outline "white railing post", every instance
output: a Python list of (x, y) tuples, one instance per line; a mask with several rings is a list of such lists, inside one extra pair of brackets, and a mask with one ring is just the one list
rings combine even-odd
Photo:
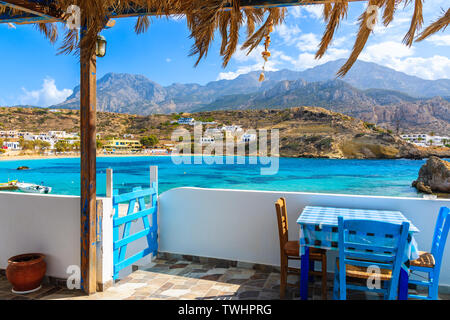
[(151, 187), (153, 182), (156, 182), (156, 191), (158, 194), (158, 189), (157, 191), (158, 185), (158, 167), (156, 166), (150, 166), (150, 187)]
[(108, 198), (112, 198), (113, 192), (113, 170), (112, 168), (108, 168), (106, 171), (106, 197)]
[[(156, 166), (150, 166), (150, 187), (152, 187), (152, 185), (155, 181), (156, 183), (156, 196), (157, 208), (156, 217), (159, 224), (159, 214), (158, 195), (158, 167)], [(157, 241), (159, 242), (159, 226), (157, 229), (158, 239)], [(153, 252), (151, 255), (151, 260), (155, 259), (156, 257), (153, 256)], [(153, 199), (150, 200), (153, 202)]]

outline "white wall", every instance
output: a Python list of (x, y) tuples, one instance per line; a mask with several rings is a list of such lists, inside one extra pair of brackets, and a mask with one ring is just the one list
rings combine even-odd
[(66, 269), (69, 265), (80, 265), (80, 197), (16, 193), (12, 192), (0, 192), (0, 269), (6, 269), (8, 258), (18, 254), (36, 252), (46, 254), (47, 270), (47, 275), (62, 278), (67, 278)]
[[(80, 266), (80, 198), (76, 196), (30, 194), (11, 192), (0, 192), (0, 269), (6, 269), (8, 259), (12, 256), (24, 253), (38, 252), (46, 255), (47, 271), (45, 275), (64, 279), (70, 277), (66, 272), (68, 266), (73, 265)], [(97, 266), (98, 282), (106, 282), (112, 278), (112, 229), (112, 205), (110, 199), (98, 198), (103, 204), (103, 242), (97, 243), (97, 258), (99, 262)]]
[[(163, 193), (159, 196), (159, 221), (160, 233), (159, 251), (234, 260), (272, 265), (279, 265), (279, 244), (277, 224), (274, 202), (283, 195), (287, 200), (289, 231), (290, 240), (298, 239), (299, 229), (296, 221), (304, 206), (311, 205), (374, 209), (399, 210), (422, 231), (415, 236), (421, 250), (430, 250), (431, 242), (438, 211), (441, 206), (450, 206), (450, 200), (435, 200), (412, 198), (339, 195), (287, 192), (253, 191), (192, 188), (176, 188)], [(440, 283), (450, 286), (450, 242), (446, 247), (443, 260)], [(333, 259), (334, 254), (329, 254), (329, 271), (334, 272)]]

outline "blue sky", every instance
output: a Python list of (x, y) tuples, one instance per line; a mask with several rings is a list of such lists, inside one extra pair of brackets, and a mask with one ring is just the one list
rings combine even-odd
[[(240, 74), (255, 70), (260, 70), (262, 65), (261, 46), (248, 56), (242, 51), (238, 50), (226, 68), (222, 68), (219, 54), (220, 40), (218, 35), (207, 57), (194, 69), (195, 58), (188, 55), (193, 40), (189, 38), (189, 31), (185, 19), (154, 19), (147, 33), (136, 36), (133, 30), (135, 18), (116, 19), (116, 25), (102, 33), (108, 40), (107, 55), (97, 62), (98, 78), (109, 72), (121, 72), (141, 74), (163, 85), (174, 83), (198, 83), (202, 84), (219, 79), (232, 79)], [(70, 55), (56, 55), (60, 43), (52, 45), (32, 26), (15, 26), (14, 28), (0, 24), (0, 57), (2, 73), (0, 79), (0, 105), (31, 104), (41, 106), (47, 106), (64, 101), (79, 82), (79, 66), (77, 57)], [(279, 70), (285, 68), (296, 70), (303, 70), (329, 61), (348, 57), (358, 29), (357, 18), (366, 7), (364, 3), (351, 3), (347, 19), (343, 21), (332, 45), (325, 56), (320, 60), (314, 60), (314, 54), (325, 26), (321, 16), (322, 6), (318, 5), (289, 8), (286, 23), (275, 28), (270, 49), (272, 56), (266, 66), (266, 70)], [(412, 15), (412, 6), (397, 11), (395, 18), (389, 27), (377, 26), (359, 59), (375, 62), (409, 74), (428, 79), (450, 78), (450, 29), (439, 33), (420, 43), (415, 43), (410, 49), (400, 42), (409, 27), (409, 22)], [(424, 4), (425, 26), (441, 15), (441, 8), (447, 9), (449, 0), (427, 0)], [(244, 40), (244, 28), (240, 43)]]

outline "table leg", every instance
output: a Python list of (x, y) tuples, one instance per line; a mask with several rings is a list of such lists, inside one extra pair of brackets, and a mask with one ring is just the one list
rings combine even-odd
[(308, 298), (308, 290), (309, 260), (309, 247), (305, 246), (304, 249), (304, 253), (301, 257), (301, 269), (300, 290), (300, 294), (301, 300), (307, 300)]
[(407, 271), (402, 268), (401, 268), (400, 272), (398, 290), (398, 300), (408, 300), (408, 286), (409, 276)]

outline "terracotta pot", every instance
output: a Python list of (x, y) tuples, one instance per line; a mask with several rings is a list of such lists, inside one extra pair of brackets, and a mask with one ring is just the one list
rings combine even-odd
[(8, 266), (6, 270), (6, 274), (8, 281), (13, 285), (13, 292), (24, 293), (35, 290), (40, 288), (41, 283), (46, 272), (46, 262), (44, 261), (45, 255), (38, 253), (29, 253), (27, 254), (23, 254), (12, 257), (8, 260)]

